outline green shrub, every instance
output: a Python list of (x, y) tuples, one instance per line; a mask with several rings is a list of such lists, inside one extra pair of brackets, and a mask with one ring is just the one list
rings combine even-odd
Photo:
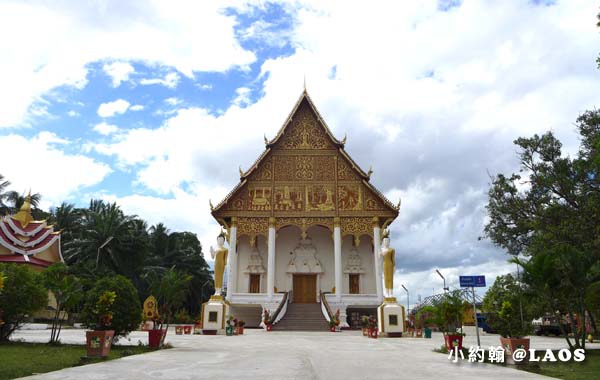
[(141, 317), (142, 311), (137, 291), (132, 282), (123, 276), (117, 275), (118, 276), (106, 277), (98, 280), (95, 285), (86, 296), (85, 303), (81, 315), (83, 324), (89, 328), (93, 328), (99, 323), (98, 316), (97, 303), (101, 296), (107, 292), (114, 292), (116, 296), (111, 307), (112, 317), (111, 326), (115, 331), (115, 336), (125, 336), (130, 332), (137, 329), (141, 321)]
[(0, 320), (5, 323), (0, 323), (0, 341), (7, 340), (14, 330), (22, 324), (30, 314), (47, 306), (48, 302), (48, 292), (43, 286), (39, 274), (30, 269), (28, 266), (19, 264), (0, 264), (0, 273), (3, 273), (3, 289), (0, 295)]

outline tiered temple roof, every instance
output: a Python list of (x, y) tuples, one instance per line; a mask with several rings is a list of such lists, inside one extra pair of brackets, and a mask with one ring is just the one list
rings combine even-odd
[(20, 210), (16, 215), (12, 215), (4, 216), (0, 221), (0, 262), (5, 262), (22, 263), (40, 267), (47, 267), (57, 262), (63, 262), (60, 247), (60, 231), (56, 232), (52, 226), (47, 224), (46, 221), (34, 221), (31, 212), (31, 208), (30, 197), (28, 196)]

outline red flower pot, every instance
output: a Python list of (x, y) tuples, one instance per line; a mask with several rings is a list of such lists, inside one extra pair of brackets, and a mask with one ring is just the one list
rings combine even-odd
[(241, 327), (237, 327), (236, 329), (238, 334), (241, 335), (243, 335), (244, 331), (244, 327), (242, 325)]
[(96, 330), (92, 331), (86, 331), (86, 341), (87, 357), (105, 357), (109, 355), (112, 342), (114, 335), (114, 330)]
[(183, 327), (184, 331), (184, 334), (188, 335), (191, 334), (192, 330), (192, 326), (188, 325), (187, 325)]
[(266, 326), (266, 330), (268, 331), (272, 331), (272, 326), (273, 325), (269, 324)]
[(376, 328), (369, 328), (369, 337), (372, 338), (377, 339), (378, 337), (378, 329)]
[(151, 329), (153, 330), (148, 330), (149, 336), (149, 347), (153, 349), (156, 349), (160, 347), (161, 340), (163, 339), (163, 336), (166, 336), (167, 330), (165, 329)]
[[(505, 356), (508, 362), (513, 362), (512, 357), (513, 352), (518, 349), (523, 349), (529, 352), (530, 344), (530, 338), (500, 338), (502, 348), (504, 348)], [(527, 359), (517, 363), (524, 363), (528, 361), (528, 357)]]
[(364, 328), (363, 326), (362, 331), (363, 336), (369, 336), (369, 329), (365, 327)]
[(182, 335), (183, 333), (183, 326), (177, 326), (175, 327), (176, 333), (176, 335)]
[(335, 326), (331, 326), (330, 329), (331, 332), (336, 332), (336, 330)]
[(448, 334), (444, 336), (446, 347), (449, 351), (450, 351), (454, 349), (454, 347), (458, 347), (458, 349), (462, 349), (462, 347), (463, 335), (455, 334)]

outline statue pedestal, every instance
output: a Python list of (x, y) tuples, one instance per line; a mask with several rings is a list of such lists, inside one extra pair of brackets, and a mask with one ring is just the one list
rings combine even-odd
[(208, 335), (225, 334), (225, 327), (226, 305), (223, 296), (219, 296), (213, 295), (208, 302), (202, 305), (202, 330), (203, 334)]
[(405, 311), (403, 306), (399, 305), (398, 304), (395, 297), (386, 297), (383, 303), (378, 308), (378, 328), (380, 336), (395, 337), (401, 337), (404, 330)]

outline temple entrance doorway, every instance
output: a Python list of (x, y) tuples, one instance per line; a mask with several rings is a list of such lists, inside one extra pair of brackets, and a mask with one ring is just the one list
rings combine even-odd
[(312, 274), (293, 274), (293, 293), (294, 303), (316, 303), (316, 292), (317, 280), (316, 275)]
[(250, 274), (249, 277), (249, 293), (260, 293), (260, 279), (261, 275), (259, 274)]

